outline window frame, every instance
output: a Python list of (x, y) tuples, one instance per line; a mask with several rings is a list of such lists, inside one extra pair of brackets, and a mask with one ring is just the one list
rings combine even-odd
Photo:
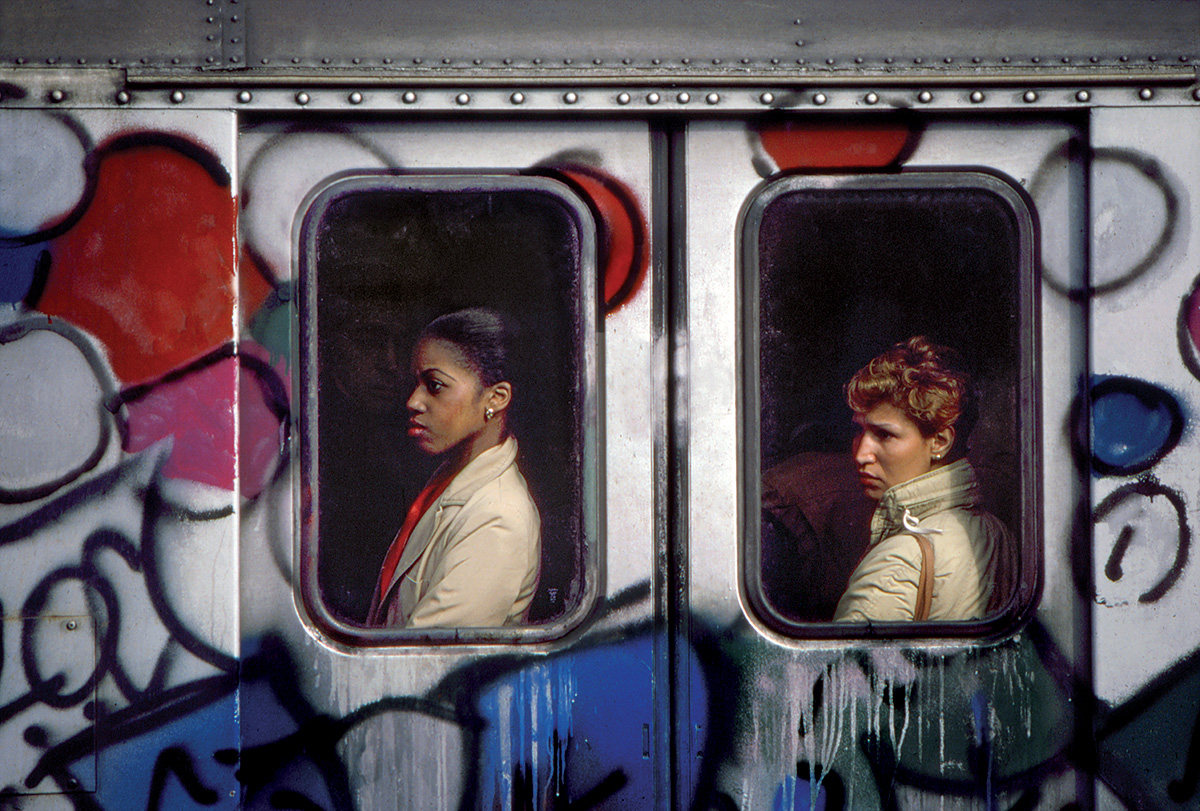
[[(914, 167), (891, 173), (789, 174), (761, 183), (743, 205), (739, 226), (738, 355), (741, 361), (741, 383), (738, 390), (741, 433), (739, 590), (750, 615), (778, 634), (791, 639), (920, 639), (967, 638), (992, 639), (1013, 634), (1033, 616), (1042, 593), (1043, 553), (1041, 492), (1040, 355), (1040, 294), (1038, 225), (1033, 200), (1016, 182), (991, 168), (971, 167)], [(1016, 300), (1012, 308), (1017, 321), (1016, 433), (1020, 444), (1015, 471), (1019, 488), (1018, 513), (1010, 529), (1018, 544), (1019, 575), (1013, 596), (1001, 612), (978, 620), (862, 622), (802, 621), (781, 614), (766, 597), (762, 574), (762, 455), (761, 451), (762, 391), (760, 348), (760, 230), (766, 210), (778, 198), (794, 191), (948, 190), (973, 188), (997, 196), (1013, 214), (1017, 228)]]
[[(316, 637), (353, 649), (370, 649), (540, 643), (560, 638), (581, 624), (596, 608), (603, 580), (603, 445), (603, 326), (598, 295), (597, 225), (589, 205), (569, 186), (551, 177), (513, 172), (463, 170), (399, 174), (392, 172), (352, 172), (331, 176), (310, 191), (293, 222), (297, 287), (292, 306), (293, 357), (297, 359), (292, 385), (295, 401), (293, 434), (300, 463), (294, 469), (293, 596), (303, 624)], [(581, 356), (577, 358), (580, 412), (575, 415), (580, 460), (579, 535), (581, 585), (577, 604), (547, 623), (492, 628), (476, 627), (404, 629), (363, 627), (333, 615), (318, 582), (318, 553), (320, 541), (319, 410), (320, 399), (317, 243), (320, 220), (335, 201), (347, 195), (373, 191), (449, 193), (528, 192), (548, 195), (564, 208), (575, 225), (578, 242), (576, 333)], [(397, 511), (397, 528), (407, 506), (402, 504)]]

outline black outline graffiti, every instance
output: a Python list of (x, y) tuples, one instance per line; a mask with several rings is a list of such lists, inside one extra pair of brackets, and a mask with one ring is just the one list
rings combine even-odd
[[(1189, 559), (1191, 532), (1187, 520), (1187, 506), (1181, 494), (1164, 486), (1153, 477), (1148, 476), (1118, 488), (1110, 494), (1096, 507), (1092, 519), (1093, 524), (1099, 524), (1121, 505), (1135, 496), (1151, 499), (1160, 496), (1166, 499), (1176, 511), (1179, 529), (1176, 557), (1172, 564), (1157, 583), (1139, 596), (1138, 602), (1145, 604), (1157, 602), (1172, 588), (1181, 575)], [(1114, 581), (1120, 578), (1122, 559), (1132, 540), (1135, 529), (1127, 525), (1122, 530), (1105, 566), (1105, 573)], [(1117, 573), (1115, 578), (1110, 575), (1110, 571)]]
[(161, 807), (162, 798), (169, 776), (174, 775), (192, 800), (204, 805), (214, 805), (219, 799), (218, 791), (204, 785), (195, 769), (192, 757), (183, 747), (173, 746), (162, 750), (156, 759), (151, 776), (148, 805), (148, 809), (157, 809)]
[(1193, 306), (1200, 307), (1200, 277), (1198, 277), (1189, 293), (1182, 300), (1177, 321), (1177, 337), (1178, 347), (1183, 364), (1194, 377), (1200, 380), (1200, 346), (1197, 346), (1189, 328), (1189, 308)]
[(1102, 284), (1094, 285), (1089, 282), (1083, 289), (1067, 286), (1041, 263), (1040, 267), (1042, 280), (1047, 287), (1072, 301), (1083, 302), (1118, 291), (1139, 278), (1159, 262), (1176, 233), (1180, 214), (1180, 201), (1161, 164), (1153, 158), (1135, 150), (1116, 147), (1092, 147), (1076, 138), (1070, 138), (1048, 153), (1034, 174), (1029, 186), (1030, 195), (1036, 200), (1047, 180), (1051, 167), (1060, 162), (1069, 166), (1082, 162), (1089, 170), (1095, 162), (1104, 161), (1126, 164), (1142, 174), (1161, 191), (1164, 200), (1165, 220), (1161, 233), (1146, 254), (1131, 268)]
[(0, 329), (0, 346), (15, 342), (39, 330), (49, 331), (69, 341), (81, 354), (90, 368), (101, 393), (98, 418), (100, 427), (100, 435), (96, 447), (79, 465), (54, 479), (31, 487), (9, 489), (0, 487), (0, 504), (22, 503), (46, 497), (96, 467), (108, 449), (114, 427), (123, 438), (127, 428), (121, 414), (110, 406), (117, 390), (117, 384), (100, 352), (85, 334), (65, 321), (52, 319), (40, 314), (32, 314)]

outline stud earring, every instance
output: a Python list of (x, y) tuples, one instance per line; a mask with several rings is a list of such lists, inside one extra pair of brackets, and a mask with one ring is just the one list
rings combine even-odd
[(484, 418), (486, 423), (491, 420), (495, 413), (493, 408), (489, 407), (485, 410)]

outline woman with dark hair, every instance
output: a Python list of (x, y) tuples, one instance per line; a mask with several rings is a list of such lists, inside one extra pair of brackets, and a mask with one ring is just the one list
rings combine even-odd
[(967, 620), (981, 618), (1002, 609), (1012, 591), (1011, 542), (1002, 521), (979, 507), (979, 492), (974, 470), (966, 458), (967, 438), (978, 414), (970, 379), (955, 350), (931, 344), (925, 337), (914, 337), (884, 352), (853, 376), (846, 388), (847, 400), (859, 429), (853, 451), (860, 484), (868, 497), (878, 502), (872, 517), (870, 544), (837, 606), (835, 621)]
[(416, 385), (408, 401), (408, 434), (422, 452), (444, 460), (415, 500), (382, 565), (367, 624), (388, 627), (492, 627), (523, 623), (538, 581), (540, 558), (540, 518), (517, 463), (518, 444), (509, 429), (509, 411), (514, 395), (508, 364), (507, 333), (500, 315), (478, 307), (435, 318), (420, 334), (411, 361)]

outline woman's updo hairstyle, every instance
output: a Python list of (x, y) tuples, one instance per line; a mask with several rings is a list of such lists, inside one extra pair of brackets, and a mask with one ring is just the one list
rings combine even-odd
[(510, 335), (504, 320), (499, 313), (487, 308), (469, 308), (442, 315), (428, 324), (418, 338), (418, 343), (426, 339), (434, 339), (453, 345), (466, 365), (478, 376), (485, 387), (510, 379), (508, 343)]
[(946, 428), (954, 426), (955, 440), (948, 457), (951, 461), (966, 454), (966, 441), (978, 418), (977, 403), (969, 373), (959, 353), (952, 348), (936, 345), (922, 335), (897, 344), (872, 360), (852, 377), (846, 388), (847, 401), (851, 409), (860, 414), (886, 403), (904, 412), (917, 426), (923, 437), (929, 437)]

